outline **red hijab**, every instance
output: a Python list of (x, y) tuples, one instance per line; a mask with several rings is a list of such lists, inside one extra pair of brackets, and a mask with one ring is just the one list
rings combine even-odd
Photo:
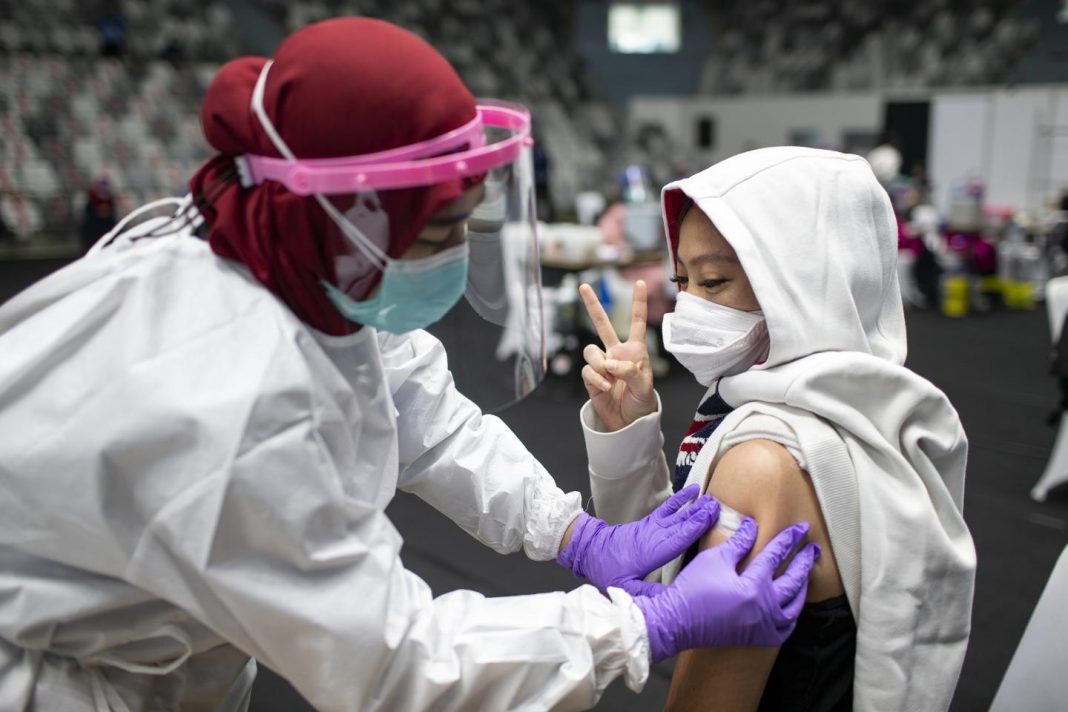
[[(415, 35), (386, 22), (363, 18), (340, 18), (312, 24), (290, 35), (278, 48), (265, 85), (264, 110), (292, 152), (300, 158), (329, 158), (370, 153), (423, 141), (462, 126), (476, 116), (475, 101), (455, 71), (437, 51)], [(206, 94), (201, 119), (208, 143), (220, 153), (202, 166), (189, 182), (193, 197), (209, 199), (210, 207), (201, 207), (209, 225), (208, 239), (213, 250), (220, 256), (244, 263), (261, 283), (284, 301), (303, 322), (334, 336), (352, 332), (359, 327), (344, 319), (327, 299), (319, 280), (335, 283), (334, 257), (346, 247), (340, 231), (313, 198), (294, 195), (279, 183), (269, 181), (247, 189), (233, 182), (218, 193), (216, 186), (233, 170), (233, 157), (244, 153), (280, 157), (249, 106), (253, 89), (266, 58), (246, 57), (230, 61), (219, 70)], [(390, 221), (388, 254), (393, 258), (404, 254), (433, 213), (462, 194), (460, 180), (422, 188), (384, 191), (378, 195)], [(334, 201), (343, 212), (349, 206), (335, 196)]]

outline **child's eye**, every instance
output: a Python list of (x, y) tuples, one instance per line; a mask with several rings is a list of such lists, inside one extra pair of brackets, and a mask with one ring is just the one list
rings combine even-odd
[(723, 284), (728, 280), (724, 279), (706, 279), (708, 280), (703, 280), (699, 283), (701, 287), (708, 289), (715, 288)]
[(676, 275), (669, 277), (669, 281), (676, 284), (686, 284), (688, 281), (688, 277), (679, 275)]

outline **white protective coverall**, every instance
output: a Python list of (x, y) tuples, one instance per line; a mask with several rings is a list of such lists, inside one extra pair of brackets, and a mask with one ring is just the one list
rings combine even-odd
[(588, 585), (563, 593), (489, 599), (461, 590), (433, 598), (427, 584), (403, 567), (399, 553), (403, 541), (383, 512), (397, 488), (418, 495), (499, 553), (523, 550), (534, 560), (554, 559), (566, 527), (580, 510), (579, 493), (565, 494), (500, 420), (482, 413), (455, 390), (440, 343), (423, 331), (395, 337), (367, 329), (340, 339), (314, 333), (241, 267), (215, 256), (204, 241), (184, 234), (117, 244), (68, 266), (0, 307), (0, 710), (246, 708), (257, 659), (286, 677), (311, 704), (322, 710), (578, 709), (592, 706), (610, 680), (623, 673), (628, 686), (640, 690), (648, 674), (648, 641), (642, 614), (626, 594), (613, 589), (611, 601)]
[[(707, 484), (710, 471), (730, 446), (752, 439), (770, 439), (786, 446), (813, 481), (857, 628), (853, 708), (866, 711), (945, 710), (952, 699), (969, 638), (976, 555), (962, 512), (968, 443), (955, 410), (941, 390), (905, 367), (906, 331), (896, 272), (896, 227), (888, 198), (863, 158), (813, 149), (778, 147), (743, 153), (663, 189), (683, 191), (709, 217), (736, 252), (766, 318), (771, 347), (765, 361), (740, 374), (718, 380), (719, 395), (733, 408), (703, 445), (685, 484)], [(582, 411), (596, 515), (612, 523), (641, 518), (671, 494), (671, 477), (661, 449), (659, 411), (613, 433), (606, 432), (588, 402)], [(663, 569), (663, 581), (670, 581), (679, 567), (678, 559)]]

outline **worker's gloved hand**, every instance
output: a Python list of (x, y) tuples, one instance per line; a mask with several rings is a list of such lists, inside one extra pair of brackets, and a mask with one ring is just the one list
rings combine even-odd
[(702, 496), (690, 507), (682, 509), (683, 505), (695, 499), (701, 490), (695, 483), (674, 495), (640, 521), (618, 525), (610, 525), (601, 520), (583, 513), (575, 520), (570, 541), (559, 553), (557, 561), (576, 575), (585, 578), (603, 592), (610, 586), (620, 587), (632, 595), (653, 595), (665, 587), (660, 584), (641, 581), (644, 576), (682, 554), (715, 523), (719, 514), (719, 503), (709, 495)]
[(780, 577), (774, 578), (775, 572), (807, 533), (808, 524), (797, 524), (779, 533), (749, 564), (740, 575), (736, 569), (756, 541), (757, 526), (752, 519), (746, 518), (734, 536), (723, 544), (700, 552), (658, 596), (636, 596), (635, 602), (644, 614), (654, 663), (690, 648), (742, 645), (747, 646), (780, 646), (793, 630), (805, 601), (809, 572), (819, 554), (818, 545), (808, 544), (800, 550)]

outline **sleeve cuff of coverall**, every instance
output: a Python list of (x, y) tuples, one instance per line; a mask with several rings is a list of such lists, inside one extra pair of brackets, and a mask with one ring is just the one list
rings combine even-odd
[(623, 609), (625, 616), (622, 626), (622, 641), (627, 660), (624, 670), (624, 682), (631, 691), (640, 693), (648, 679), (651, 663), (651, 653), (647, 626), (644, 616), (630, 595), (620, 588), (608, 587), (607, 595), (615, 605)]
[(646, 473), (649, 462), (660, 456), (663, 440), (660, 427), (661, 403), (659, 394), (654, 392), (656, 397), (656, 411), (638, 419), (621, 429), (613, 432), (608, 432), (592, 407), (592, 402), (587, 401), (580, 411), (580, 415), (591, 475), (607, 480), (624, 479), (633, 475)]

